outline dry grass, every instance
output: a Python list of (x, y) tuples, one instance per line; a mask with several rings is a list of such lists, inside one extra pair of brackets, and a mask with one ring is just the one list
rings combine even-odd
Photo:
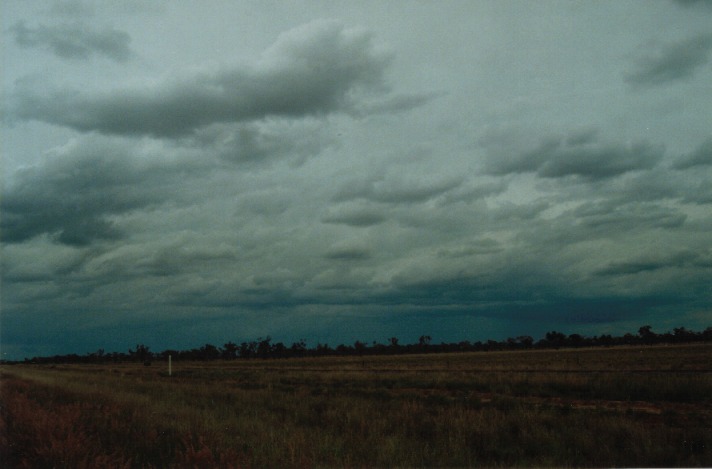
[(712, 345), (692, 346), (455, 354), (439, 355), (261, 360), (174, 364), (174, 376), (168, 377), (163, 365), (115, 364), (47, 367), (14, 366), (3, 369), (0, 448), (4, 460), (18, 467), (413, 467), (498, 465), (519, 466), (712, 466), (712, 375), (709, 371)]

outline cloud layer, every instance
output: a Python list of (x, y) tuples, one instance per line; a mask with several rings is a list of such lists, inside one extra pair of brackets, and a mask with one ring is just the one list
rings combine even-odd
[(644, 12), (635, 3), (597, 2), (562, 9), (549, 4), (531, 4), (525, 16), (517, 2), (417, 4), (407, 14), (386, 4), (328, 6), (311, 1), (278, 16), (267, 6), (166, 4), (140, 15), (123, 8), (62, 8), (62, 15), (20, 1), (8, 10), (7, 118), (3, 123), (4, 180), (1, 199), (3, 351), (5, 357), (125, 349), (143, 341), (156, 350), (265, 337), (335, 344), (397, 336), (406, 343), (428, 334), (436, 341), (481, 340), (558, 330), (588, 334), (635, 330), (645, 323), (659, 329), (707, 327), (712, 316), (712, 161), (709, 8), (662, 1)]

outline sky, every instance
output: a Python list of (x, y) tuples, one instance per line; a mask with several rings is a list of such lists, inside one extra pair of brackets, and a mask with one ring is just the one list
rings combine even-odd
[(712, 2), (703, 0), (521, 1), (382, 1), (8, 1), (2, 1), (2, 197), (0, 203), (2, 278), (0, 344), (3, 359), (129, 349), (141, 343), (156, 351), (247, 341), (269, 336), (288, 345), (303, 338), (308, 346), (384, 342), (393, 337), (410, 344), (428, 334), (434, 343), (540, 336), (550, 330), (588, 335), (634, 333), (644, 324), (661, 333), (679, 326), (698, 331), (712, 325)]

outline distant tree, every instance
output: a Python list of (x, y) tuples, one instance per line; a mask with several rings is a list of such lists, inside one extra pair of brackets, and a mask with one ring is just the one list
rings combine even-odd
[(613, 337), (609, 334), (602, 334), (598, 339), (597, 343), (600, 345), (608, 347), (614, 345), (615, 341)]
[(546, 333), (545, 338), (549, 346), (557, 348), (562, 347), (565, 343), (566, 337), (563, 333), (555, 331), (551, 331)]
[(242, 358), (252, 358), (256, 356), (256, 344), (253, 340), (252, 342), (242, 342), (239, 347), (239, 356)]
[(337, 354), (342, 355), (350, 355), (354, 353), (354, 349), (344, 344), (339, 344), (336, 348), (335, 350)]
[(472, 350), (472, 346), (471, 342), (467, 340), (464, 340), (457, 343), (455, 350), (463, 352)]
[(219, 358), (222, 354), (220, 350), (215, 346), (211, 344), (206, 344), (200, 348), (197, 353), (197, 358), (204, 360), (214, 360)]
[(287, 357), (289, 352), (287, 348), (282, 341), (277, 343), (275, 343), (272, 347), (271, 353), (273, 357), (278, 358), (283, 358)]
[(517, 340), (521, 347), (528, 349), (529, 349), (533, 346), (534, 340), (531, 336), (525, 335), (526, 336), (521, 336), (517, 337)]
[(356, 341), (353, 348), (355, 351), (359, 356), (363, 355), (367, 348), (366, 344), (360, 341)]
[(307, 351), (307, 345), (305, 340), (301, 338), (298, 342), (294, 342), (291, 346), (290, 349), (293, 355), (296, 356), (300, 356), (300, 357), (305, 355)]
[(261, 358), (265, 358), (270, 356), (272, 350), (270, 342), (272, 337), (268, 336), (264, 339), (260, 338), (258, 339), (257, 350), (257, 355)]
[(421, 335), (419, 339), (418, 345), (423, 349), (427, 347), (430, 343), (432, 339), (431, 336), (427, 335)]
[(484, 349), (490, 351), (494, 350), (498, 350), (501, 348), (500, 343), (494, 340), (490, 339), (491, 340), (488, 340), (486, 345)]
[(707, 327), (701, 335), (702, 336), (702, 340), (707, 341), (712, 341), (712, 326), (708, 327)]
[(129, 357), (134, 360), (138, 361), (147, 362), (151, 360), (153, 355), (149, 347), (139, 343), (136, 347), (136, 350), (129, 349)]
[(694, 333), (688, 330), (684, 327), (680, 327), (678, 328), (674, 328), (673, 330), (674, 342), (689, 342), (694, 340)]
[(657, 334), (653, 333), (650, 325), (646, 325), (639, 328), (638, 333), (643, 343), (647, 344), (651, 344), (657, 341)]
[(102, 362), (105, 356), (104, 349), (99, 348), (96, 352), (89, 353), (87, 357), (87, 361), (94, 363)]
[(386, 346), (374, 340), (373, 344), (371, 349), (372, 353), (381, 354), (387, 353), (387, 349), (388, 350)]
[(578, 334), (570, 334), (566, 340), (567, 344), (571, 347), (580, 347), (584, 346), (586, 341), (584, 337), (582, 335)]
[(239, 346), (231, 341), (223, 345), (222, 352), (222, 358), (227, 359), (236, 359), (239, 351)]

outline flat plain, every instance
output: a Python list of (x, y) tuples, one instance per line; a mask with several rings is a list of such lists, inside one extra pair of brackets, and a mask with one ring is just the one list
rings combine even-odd
[(86, 365), (4, 365), (0, 372), (0, 455), (4, 467), (119, 467), (142, 468), (185, 467), (410, 467), (541, 466), (577, 467), (712, 466), (712, 344), (377, 356), (219, 360), (203, 362), (173, 362), (170, 377), (167, 363), (109, 363)]

